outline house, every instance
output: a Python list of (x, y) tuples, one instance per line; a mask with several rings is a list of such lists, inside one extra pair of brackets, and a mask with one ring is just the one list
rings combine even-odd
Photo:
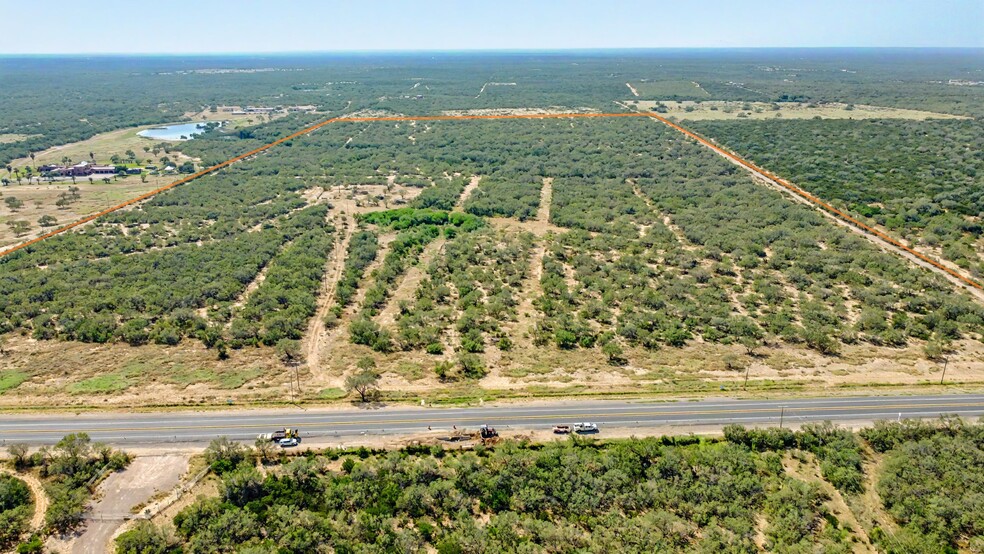
[(144, 168), (137, 167), (135, 168), (127, 168), (126, 173), (129, 175), (138, 175), (142, 173), (143, 169)]
[(116, 169), (115, 166), (97, 165), (91, 165), (91, 173), (99, 175), (112, 175), (116, 173)]
[(76, 164), (69, 168), (66, 168), (67, 171), (62, 173), (66, 175), (79, 177), (82, 176), (87, 176), (92, 173), (91, 164), (85, 161), (83, 161), (77, 164)]

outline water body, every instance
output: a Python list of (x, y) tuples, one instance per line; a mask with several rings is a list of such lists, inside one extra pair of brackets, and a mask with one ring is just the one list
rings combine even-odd
[(189, 140), (192, 134), (204, 132), (205, 127), (205, 123), (189, 123), (177, 124), (151, 128), (136, 133), (142, 137), (159, 140), (180, 141)]

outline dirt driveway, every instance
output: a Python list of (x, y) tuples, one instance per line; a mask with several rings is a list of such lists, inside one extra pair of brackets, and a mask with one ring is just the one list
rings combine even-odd
[(97, 493), (98, 500), (92, 505), (85, 531), (72, 542), (70, 551), (74, 554), (105, 554), (110, 548), (110, 540), (117, 529), (132, 515), (131, 508), (145, 503), (160, 491), (167, 491), (175, 487), (188, 469), (188, 456), (180, 454), (164, 454), (136, 458), (125, 471), (112, 474), (101, 484)]

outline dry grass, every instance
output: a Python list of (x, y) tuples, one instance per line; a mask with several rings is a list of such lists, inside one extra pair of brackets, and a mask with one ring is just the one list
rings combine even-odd
[(30, 135), (10, 133), (0, 134), (0, 144), (5, 144), (18, 142), (34, 137), (41, 135)]
[(175, 347), (152, 345), (133, 347), (122, 344), (95, 345), (72, 342), (40, 341), (17, 335), (7, 335), (6, 355), (0, 361), (5, 372), (17, 376), (20, 383), (0, 395), (0, 407), (13, 408), (35, 406), (108, 406), (187, 405), (251, 402), (278, 400), (284, 396), (288, 386), (288, 370), (279, 363), (272, 348), (250, 348), (230, 351), (230, 360), (218, 361), (215, 351), (206, 349), (196, 341), (187, 340)]
[[(146, 183), (142, 182), (140, 176), (128, 176), (106, 184), (99, 178), (93, 176), (93, 182), (80, 178), (74, 186), (71, 181), (59, 181), (51, 183), (17, 185), (16, 183), (2, 189), (0, 197), (15, 197), (23, 202), (24, 206), (15, 212), (0, 203), (0, 248), (22, 242), (101, 210), (118, 204), (176, 180), (177, 176), (148, 176)], [(81, 199), (61, 209), (56, 206), (57, 198), (72, 186), (80, 188)], [(18, 237), (6, 223), (12, 220), (26, 221), (31, 225), (27, 234)], [(46, 215), (54, 217), (58, 223), (54, 227), (42, 228), (38, 222), (39, 218)]]
[(668, 112), (661, 114), (674, 119), (695, 121), (702, 120), (762, 120), (785, 119), (813, 119), (818, 117), (824, 119), (905, 119), (916, 120), (939, 119), (969, 119), (964, 116), (916, 110), (862, 105), (855, 105), (850, 110), (847, 104), (833, 103), (817, 105), (803, 103), (785, 103), (775, 104), (760, 102), (707, 101), (698, 102), (690, 101), (646, 101), (632, 100), (625, 103), (641, 111), (648, 111), (660, 103), (667, 107)]

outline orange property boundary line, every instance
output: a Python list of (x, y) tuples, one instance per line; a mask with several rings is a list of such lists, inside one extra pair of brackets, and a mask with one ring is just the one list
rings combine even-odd
[(0, 252), (0, 258), (124, 208), (150, 198), (180, 185), (185, 184), (288, 141), (312, 132), (334, 122), (436, 121), (477, 120), (501, 120), (634, 117), (654, 118), (739, 164), (768, 178), (814, 205), (894, 246), (978, 290), (984, 290), (984, 286), (943, 265), (935, 260), (903, 244), (897, 240), (862, 222), (796, 186), (658, 114), (639, 112), (620, 112), (614, 113), (507, 114), (492, 115), (383, 116), (377, 117), (338, 117), (325, 120), (230, 159), (143, 194), (120, 204), (90, 215), (30, 240)]
[(814, 205), (900, 249), (926, 263), (958, 279), (962, 282), (978, 290), (984, 290), (984, 286), (908, 246), (846, 213), (834, 207), (823, 200), (812, 195), (788, 181), (769, 172), (733, 153), (715, 144), (693, 132), (661, 116), (653, 114), (646, 114), (657, 119), (665, 124), (747, 168), (766, 177), (791, 192), (807, 200)]
[(456, 120), (532, 119), (586, 117), (635, 117), (648, 116), (648, 114), (631, 112), (633, 113), (592, 113), (497, 115), (457, 115), (435, 116), (395, 116), (373, 117), (343, 117), (331, 118), (305, 128), (245, 153), (187, 176), (169, 184), (153, 190), (119, 204), (90, 215), (7, 249), (0, 251), (1, 258), (104, 216), (150, 198), (171, 189), (217, 171), (230, 165), (290, 140), (312, 132), (334, 122), (431, 121)]

